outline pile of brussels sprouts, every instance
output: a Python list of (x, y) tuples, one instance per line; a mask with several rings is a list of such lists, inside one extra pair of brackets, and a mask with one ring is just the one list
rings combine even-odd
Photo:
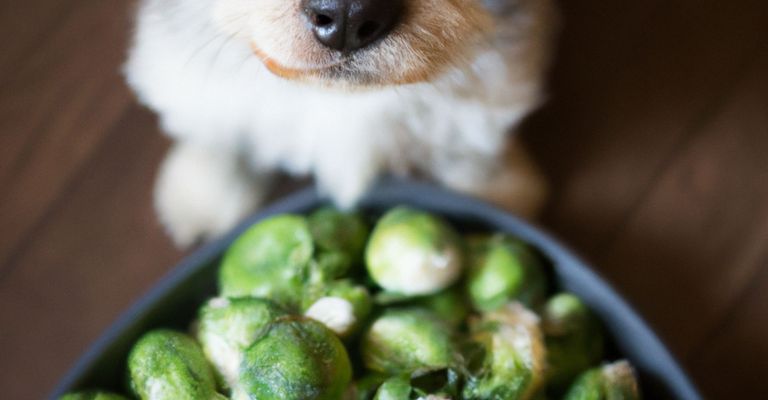
[[(308, 216), (280, 215), (262, 221), (245, 232), (224, 254), (219, 275), (220, 294), (203, 305), (189, 334), (160, 328), (144, 334), (135, 344), (127, 359), (129, 382), (133, 397), (152, 400), (221, 399), (277, 400), (282, 399), (356, 400), (527, 399), (607, 400), (640, 399), (633, 368), (625, 361), (603, 363), (603, 337), (599, 323), (581, 300), (568, 292), (552, 294), (546, 271), (536, 252), (523, 242), (504, 234), (475, 234), (462, 236), (438, 216), (401, 206), (379, 218), (371, 232), (362, 216), (323, 208)], [(119, 395), (96, 391), (67, 394), (63, 399), (124, 399)]]

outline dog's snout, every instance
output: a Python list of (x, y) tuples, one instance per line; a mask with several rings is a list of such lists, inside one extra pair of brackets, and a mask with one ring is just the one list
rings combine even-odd
[(403, 0), (302, 0), (302, 9), (308, 20), (310, 27), (318, 41), (329, 48), (344, 52), (351, 52), (362, 48), (385, 36), (397, 23), (402, 13), (403, 5)]

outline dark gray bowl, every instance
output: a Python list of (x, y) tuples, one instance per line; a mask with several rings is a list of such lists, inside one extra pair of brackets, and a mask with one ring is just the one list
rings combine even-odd
[[(700, 399), (698, 392), (674, 358), (644, 321), (612, 288), (583, 262), (542, 230), (483, 202), (427, 185), (394, 181), (386, 181), (377, 186), (362, 203), (362, 210), (376, 213), (401, 204), (415, 206), (444, 216), (461, 229), (481, 228), (511, 233), (532, 244), (551, 262), (555, 279), (562, 289), (570, 291), (582, 297), (602, 319), (612, 341), (613, 356), (627, 358), (634, 364), (639, 372), (643, 394), (646, 399)], [(325, 203), (314, 190), (306, 190), (281, 200), (251, 218), (227, 236), (202, 248), (184, 260), (112, 325), (80, 359), (61, 381), (51, 396), (55, 398), (67, 391), (88, 388), (101, 388), (124, 391), (126, 357), (131, 346), (143, 332), (156, 327), (167, 327), (185, 329), (204, 300), (215, 293), (218, 261), (223, 252), (242, 231), (255, 222), (272, 215), (282, 213), (306, 213)]]

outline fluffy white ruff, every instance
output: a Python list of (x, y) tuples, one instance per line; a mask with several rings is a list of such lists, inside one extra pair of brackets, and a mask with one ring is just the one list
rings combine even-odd
[[(504, 149), (511, 129), (540, 102), (540, 81), (548, 60), (554, 13), (549, 0), (519, 0), (514, 12), (499, 18), (497, 35), (476, 48), (471, 65), (451, 69), (432, 82), (349, 92), (288, 81), (273, 76), (252, 54), (247, 40), (223, 34), (212, 24), (213, 1), (187, 0), (145, 0), (141, 5), (135, 39), (125, 71), (129, 83), (144, 104), (158, 112), (163, 129), (178, 142), (161, 171), (156, 190), (156, 205), (161, 219), (178, 244), (183, 245), (224, 232), (259, 204), (268, 173), (278, 168), (297, 175), (313, 174), (320, 189), (342, 207), (351, 207), (381, 172), (405, 173), (418, 170), (455, 189), (489, 198), (527, 215), (537, 209), (544, 197), (545, 185), (523, 153), (503, 161)], [(518, 163), (516, 173), (505, 168)]]

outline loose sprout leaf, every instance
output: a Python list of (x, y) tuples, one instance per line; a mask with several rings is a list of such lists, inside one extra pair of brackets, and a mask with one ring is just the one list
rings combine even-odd
[(389, 379), (382, 383), (376, 393), (374, 400), (409, 400), (413, 391), (408, 375), (401, 375)]

